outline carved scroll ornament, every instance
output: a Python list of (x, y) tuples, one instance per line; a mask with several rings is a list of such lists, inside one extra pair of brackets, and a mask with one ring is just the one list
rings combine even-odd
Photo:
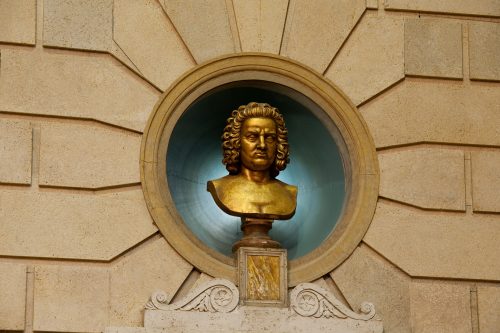
[(310, 283), (302, 283), (292, 290), (290, 297), (290, 305), (291, 309), (301, 316), (305, 317), (326, 318), (331, 318), (335, 317), (342, 318), (349, 318), (367, 321), (371, 319), (375, 316), (375, 309), (373, 303), (364, 302), (361, 306), (360, 313), (353, 312), (338, 300), (336, 298), (333, 294), (317, 285)]
[(150, 298), (145, 307), (147, 310), (175, 310), (188, 311), (211, 312), (230, 312), (234, 310), (238, 304), (239, 300), (239, 292), (236, 286), (228, 280), (222, 279), (214, 279), (189, 292), (184, 298), (177, 302), (169, 304), (167, 294), (163, 291), (155, 291)]

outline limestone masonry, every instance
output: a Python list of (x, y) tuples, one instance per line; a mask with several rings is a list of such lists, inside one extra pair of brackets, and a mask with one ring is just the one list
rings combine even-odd
[[(95, 333), (110, 327), (144, 327), (144, 306), (155, 290), (164, 290), (169, 304), (183, 299), (191, 291), (215, 278), (196, 269), (168, 243), (153, 222), (142, 191), (139, 160), (145, 124), (159, 98), (181, 75), (203, 62), (225, 55), (244, 52), (261, 52), (284, 56), (310, 68), (335, 84), (359, 110), (376, 145), (380, 175), (377, 207), (367, 233), (355, 251), (339, 267), (312, 283), (331, 293), (346, 309), (357, 313), (364, 301), (373, 303), (387, 333), (499, 333), (500, 325), (500, 1), (496, 0), (275, 0), (89, 0), (0, 0), (0, 331)], [(265, 310), (279, 322), (289, 314), (285, 310)], [(181, 319), (189, 321), (190, 312)]]

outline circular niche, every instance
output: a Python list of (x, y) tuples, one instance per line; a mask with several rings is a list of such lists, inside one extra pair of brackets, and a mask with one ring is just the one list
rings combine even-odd
[(274, 221), (271, 236), (288, 250), (289, 284), (294, 285), (315, 279), (331, 271), (346, 259), (360, 242), (372, 219), (378, 194), (378, 168), (374, 145), (364, 122), (356, 109), (336, 87), (315, 72), (291, 60), (277, 56), (258, 54), (239, 54), (225, 57), (200, 65), (180, 78), (162, 95), (151, 116), (145, 130), (141, 152), (141, 178), (146, 201), (154, 221), (172, 246), (190, 263), (210, 275), (229, 279), (236, 283), (236, 264), (231, 252), (231, 245), (241, 237), (239, 218), (227, 215), (219, 209), (206, 189), (206, 181), (227, 175), (222, 159), (220, 136), (231, 111), (252, 101), (265, 102), (279, 109), (284, 116), (289, 133), (291, 163), (278, 177), (281, 181), (298, 186), (297, 211), (291, 221)]
[(289, 261), (307, 254), (319, 246), (331, 233), (340, 217), (346, 196), (344, 171), (341, 154), (333, 135), (329, 130), (313, 112), (293, 98), (299, 96), (297, 92), (285, 87), (257, 81), (243, 81), (217, 88), (208, 92), (190, 105), (176, 124), (170, 138), (166, 157), (168, 186), (174, 203), (184, 222), (200, 241), (224, 255), (232, 256), (231, 248), (233, 243), (241, 239), (240, 218), (228, 215), (221, 211), (206, 188), (206, 181), (222, 177), (228, 174), (222, 162), (221, 135), (231, 111), (250, 102), (265, 102), (279, 109), (284, 117), (289, 134), (290, 154), (290, 163), (284, 171), (279, 174), (278, 179), (298, 187), (298, 196), (296, 213), (291, 220), (274, 222), (270, 235), (287, 249)]

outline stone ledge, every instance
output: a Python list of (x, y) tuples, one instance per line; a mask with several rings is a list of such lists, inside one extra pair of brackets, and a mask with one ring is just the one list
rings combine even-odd
[[(230, 313), (201, 313), (181, 312), (177, 311), (157, 313), (146, 311), (146, 317), (155, 317), (155, 323), (164, 327), (147, 327), (141, 332), (194, 332), (245, 333), (269, 332), (280, 333), (317, 332), (369, 333), (383, 333), (382, 321), (360, 321), (352, 319), (312, 318), (306, 318), (292, 313), (290, 309), (284, 308), (268, 308), (243, 306)], [(104, 333), (116, 333), (129, 332), (116, 329), (106, 329)]]
[(292, 314), (290, 310), (285, 308), (266, 308), (245, 306), (237, 309), (231, 313), (197, 313), (178, 311), (170, 311), (160, 312), (153, 310), (147, 310), (145, 316), (150, 318), (155, 317), (155, 324), (160, 326), (136, 327), (109, 327), (104, 330), (105, 333), (165, 333), (190, 332), (195, 333), (200, 332), (235, 333), (233, 332), (246, 333), (268, 332), (281, 333), (319, 332), (364, 333), (383, 333), (382, 321), (378, 320), (372, 321), (361, 321), (349, 319), (307, 318)]

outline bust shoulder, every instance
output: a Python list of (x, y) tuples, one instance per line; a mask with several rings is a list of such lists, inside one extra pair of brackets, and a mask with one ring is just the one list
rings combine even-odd
[(297, 186), (292, 185), (282, 182), (278, 180), (275, 181), (277, 181), (289, 191), (295, 198), (297, 195), (298, 190)]
[(211, 194), (217, 205), (225, 212), (230, 215), (270, 219), (280, 220), (289, 219), (294, 215), (296, 207), (297, 187), (280, 181), (275, 179), (263, 184), (253, 182), (241, 175), (230, 175), (207, 182), (207, 189)]

